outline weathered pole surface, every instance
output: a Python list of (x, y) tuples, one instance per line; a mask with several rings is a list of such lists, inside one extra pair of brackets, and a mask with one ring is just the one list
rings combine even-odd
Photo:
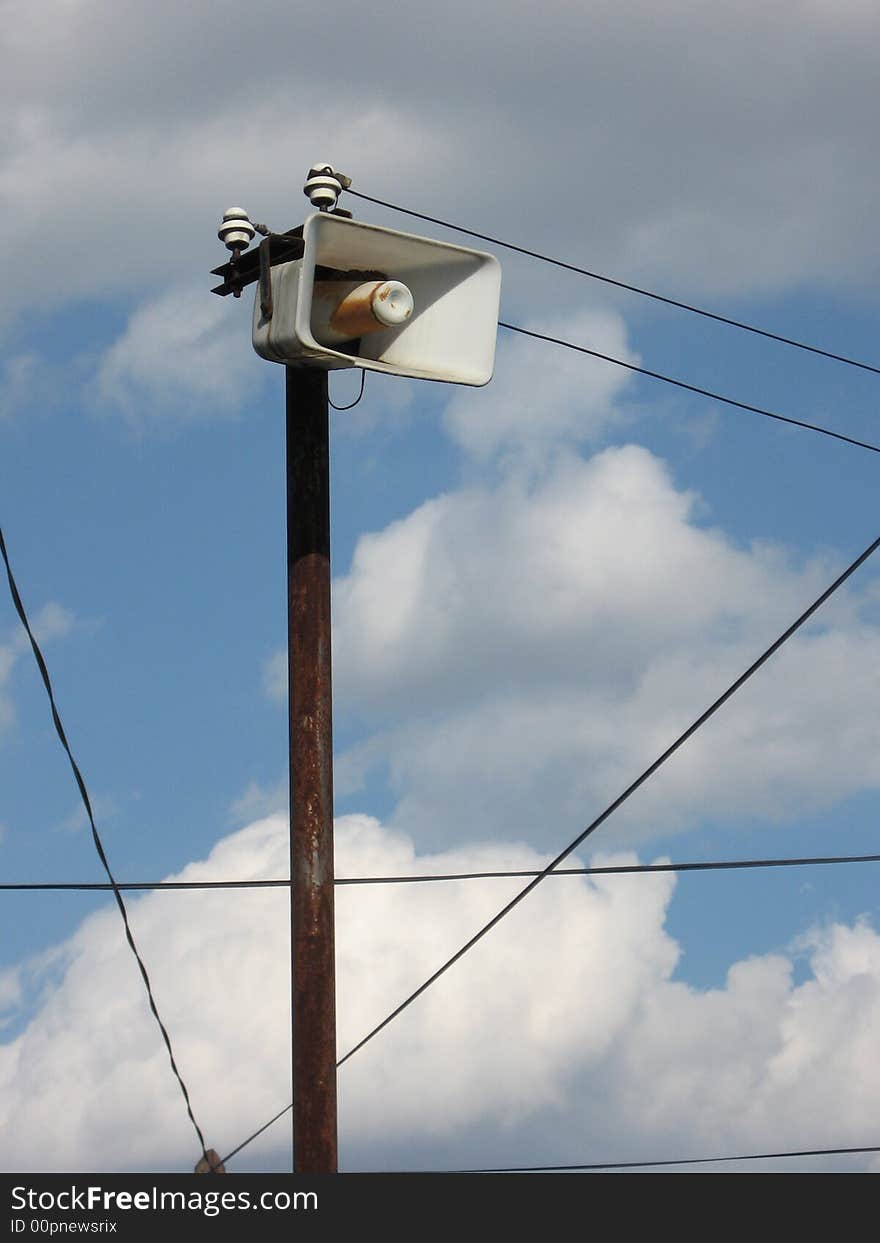
[(337, 1173), (337, 1138), (331, 672), (329, 445), (328, 376), (321, 368), (286, 367), (289, 733), (292, 975), (294, 1173)]

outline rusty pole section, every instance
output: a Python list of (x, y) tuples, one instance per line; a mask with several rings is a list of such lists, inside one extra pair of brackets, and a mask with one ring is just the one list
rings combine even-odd
[(328, 376), (322, 368), (286, 367), (288, 587), (289, 753), (290, 774), (294, 1173), (337, 1173), (337, 1142), (331, 674), (329, 450)]

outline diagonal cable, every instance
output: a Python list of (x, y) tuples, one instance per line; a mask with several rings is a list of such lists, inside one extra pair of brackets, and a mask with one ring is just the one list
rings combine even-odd
[(656, 301), (773, 341), (876, 374), (880, 374), (880, 367), (857, 360), (732, 318), (584, 268), (423, 213), (417, 212), (347, 188), (346, 193), (376, 205), (438, 225), (523, 255)]
[(738, 400), (617, 358), (569, 341), (499, 320), (499, 327), (538, 340), (568, 348), (595, 358), (624, 368), (636, 373), (742, 410), (825, 435), (868, 450), (880, 453), (880, 446), (853, 438), (820, 425), (807, 422)]
[(0, 550), (5, 566), (10, 590), (16, 610), (30, 642), (49, 699), (55, 729), (69, 761), (87, 814), (96, 851), (112, 888), (123, 921), (126, 939), (137, 962), (146, 991), (150, 1008), (158, 1025), (169, 1056), (171, 1068), (183, 1094), (188, 1115), (197, 1135), (204, 1159), (210, 1163), (203, 1134), (194, 1116), (188, 1091), (177, 1065), (168, 1032), (159, 1014), (146, 967), (134, 941), (123, 897), (111, 871), (95, 822), (91, 804), (84, 780), (70, 748), (56, 704), (48, 670), (39, 646), (30, 626), (27, 615), (12, 572), (2, 531), (0, 527)]
[(610, 804), (529, 883), (435, 972), (343, 1056), (336, 1065), (341, 1066), (407, 1008), (484, 937), (523, 900), (562, 862), (630, 797), (770, 659), (873, 553), (880, 544), (878, 536), (848, 567), (758, 658), (746, 671), (742, 674), (620, 795)]
[(282, 1117), (292, 1110), (294, 1104), (291, 1102), (249, 1136), (221, 1159), (220, 1164), (224, 1166), (235, 1156), (272, 1125)]

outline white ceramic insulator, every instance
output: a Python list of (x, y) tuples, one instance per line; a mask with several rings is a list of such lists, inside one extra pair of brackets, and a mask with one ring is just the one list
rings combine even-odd
[(221, 225), (218, 231), (218, 237), (230, 250), (237, 246), (248, 246), (255, 235), (255, 230), (248, 216), (247, 212), (239, 208), (231, 208), (225, 211)]
[(320, 209), (324, 207), (334, 207), (342, 190), (342, 186), (336, 178), (327, 174), (319, 174), (308, 178), (304, 185), (304, 192), (309, 198), (312, 204)]

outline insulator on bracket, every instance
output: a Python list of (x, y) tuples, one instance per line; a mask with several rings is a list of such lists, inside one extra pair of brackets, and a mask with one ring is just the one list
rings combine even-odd
[(249, 218), (248, 213), (240, 208), (231, 208), (224, 211), (223, 219), (218, 232), (218, 237), (230, 251), (239, 252), (249, 245), (255, 234), (255, 229)]
[(329, 212), (335, 209), (339, 196), (351, 183), (351, 179), (335, 171), (332, 165), (318, 162), (310, 168), (303, 190), (313, 206), (320, 211)]

